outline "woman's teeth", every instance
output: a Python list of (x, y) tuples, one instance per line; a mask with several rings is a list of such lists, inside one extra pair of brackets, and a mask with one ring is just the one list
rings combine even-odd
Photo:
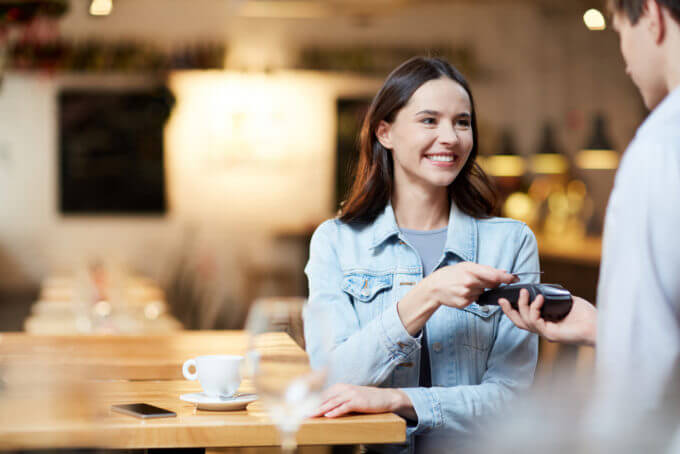
[(454, 156), (450, 155), (428, 155), (427, 158), (433, 161), (444, 162), (450, 162), (454, 161)]

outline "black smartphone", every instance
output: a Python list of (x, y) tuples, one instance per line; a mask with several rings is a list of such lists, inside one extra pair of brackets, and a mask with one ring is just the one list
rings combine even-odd
[(169, 410), (144, 403), (135, 403), (131, 404), (126, 404), (112, 405), (111, 410), (115, 412), (133, 416), (144, 419), (170, 417), (175, 417), (176, 413)]

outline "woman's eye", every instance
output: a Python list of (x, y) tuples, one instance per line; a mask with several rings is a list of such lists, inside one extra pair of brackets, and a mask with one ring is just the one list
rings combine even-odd
[(457, 126), (464, 128), (468, 128), (470, 127), (471, 123), (469, 119), (459, 119), (457, 122)]
[(431, 117), (427, 117), (421, 120), (424, 124), (430, 125), (432, 125), (436, 124), (436, 119)]

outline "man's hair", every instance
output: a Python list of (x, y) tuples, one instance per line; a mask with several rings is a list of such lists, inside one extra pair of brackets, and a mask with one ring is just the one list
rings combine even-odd
[[(643, 12), (643, 7), (647, 0), (609, 0), (610, 6), (614, 12), (625, 12), (628, 18), (633, 25), (637, 23)], [(680, 0), (654, 0), (661, 6), (666, 8), (674, 19), (680, 24)]]

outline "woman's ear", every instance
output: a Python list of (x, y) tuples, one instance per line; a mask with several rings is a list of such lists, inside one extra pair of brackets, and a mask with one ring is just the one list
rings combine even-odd
[(380, 123), (376, 131), (376, 137), (383, 147), (390, 150), (392, 149), (391, 132), (391, 124), (383, 120)]

